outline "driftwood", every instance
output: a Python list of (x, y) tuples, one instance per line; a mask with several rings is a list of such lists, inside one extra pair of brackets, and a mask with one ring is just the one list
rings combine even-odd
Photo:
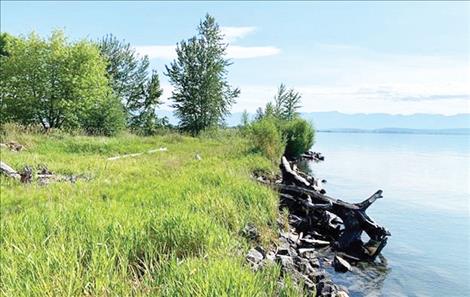
[(24, 146), (19, 143), (15, 141), (10, 141), (7, 143), (0, 143), (0, 147), (2, 147), (10, 149), (11, 151), (18, 152), (22, 151), (24, 148)]
[(20, 174), (11, 167), (2, 161), (0, 161), (0, 170), (1, 174), (3, 174), (11, 178), (15, 179), (20, 180), (21, 177)]
[(324, 161), (324, 156), (320, 153), (319, 152), (307, 151), (301, 155), (301, 158), (311, 160), (318, 162), (320, 161)]
[[(284, 156), (281, 161), (282, 182), (271, 185), (280, 191), (281, 207), (287, 207), (291, 215), (291, 223), (301, 232), (308, 233), (314, 230), (318, 231), (324, 239), (332, 241), (334, 249), (345, 253), (353, 257), (363, 260), (374, 260), (386, 244), (390, 233), (384, 228), (375, 223), (365, 212), (369, 206), (382, 196), (382, 190), (378, 191), (365, 200), (359, 203), (350, 203), (325, 195), (325, 191), (315, 186), (315, 178), (297, 170), (295, 166), (291, 165)], [(371, 239), (365, 244), (360, 237), (364, 231)]]
[[(116, 156), (108, 158), (106, 159), (109, 161), (117, 160), (119, 159), (133, 157), (139, 156), (144, 154), (144, 152), (139, 153), (129, 154)], [(166, 147), (162, 147), (158, 149), (153, 149), (146, 152), (147, 154), (151, 154), (156, 152), (167, 151), (167, 149)]]
[(50, 171), (45, 167), (41, 167), (34, 175), (33, 170), (30, 166), (25, 166), (22, 171), (18, 172), (8, 165), (2, 161), (0, 163), (0, 173), (16, 180), (18, 180), (22, 183), (30, 183), (34, 180), (43, 186), (52, 182), (70, 182), (75, 183), (79, 179), (83, 179), (88, 180), (89, 178), (83, 175), (65, 175), (55, 174)]

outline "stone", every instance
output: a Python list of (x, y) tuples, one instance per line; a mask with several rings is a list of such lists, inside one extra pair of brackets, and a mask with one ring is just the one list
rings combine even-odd
[(322, 280), (326, 278), (326, 273), (322, 270), (316, 270), (309, 275), (310, 279), (316, 283), (318, 283)]
[(349, 297), (349, 296), (346, 292), (342, 291), (339, 291), (335, 293), (334, 296), (335, 297)]
[(336, 272), (346, 272), (351, 270), (351, 266), (347, 261), (340, 257), (341, 256), (336, 255), (334, 258), (333, 262), (333, 266)]
[(263, 247), (259, 246), (256, 246), (255, 249), (256, 250), (264, 256), (262, 257), (266, 257), (266, 252)]
[(314, 268), (319, 268), (320, 266), (320, 260), (319, 262), (318, 258), (314, 257), (316, 258), (313, 258), (309, 259), (309, 261), (310, 265)]
[(292, 257), (288, 256), (281, 255), (277, 255), (276, 257), (276, 261), (279, 263), (280, 263), (282, 269), (287, 272), (288, 271), (290, 272), (295, 270), (294, 262), (293, 261)]
[(257, 249), (253, 248), (248, 252), (248, 253), (246, 257), (248, 261), (249, 261), (252, 263), (257, 264), (261, 262), (264, 258), (263, 254), (258, 251)]
[(283, 255), (287, 256), (291, 254), (291, 249), (290, 245), (287, 241), (286, 239), (281, 237), (279, 241), (279, 245), (278, 245), (276, 254), (279, 255)]
[(267, 253), (265, 257), (265, 259), (269, 261), (274, 262), (276, 258), (276, 254), (273, 252), (271, 251)]
[(303, 274), (307, 274), (308, 275), (314, 272), (316, 270), (310, 265), (309, 261), (308, 261), (304, 259), (304, 261), (301, 261), (298, 265), (299, 269)]

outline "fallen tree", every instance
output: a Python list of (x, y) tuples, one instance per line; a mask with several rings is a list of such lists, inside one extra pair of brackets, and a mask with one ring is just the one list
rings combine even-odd
[[(280, 207), (289, 209), (289, 222), (297, 231), (316, 239), (331, 242), (331, 247), (334, 251), (343, 253), (349, 259), (373, 261), (380, 253), (385, 246), (390, 232), (376, 223), (366, 214), (366, 210), (378, 199), (382, 198), (382, 191), (379, 190), (360, 203), (350, 203), (328, 196), (317, 179), (297, 169), (296, 164), (290, 162), (282, 156), (280, 167), (282, 175), (280, 179), (273, 182), (272, 179), (256, 177), (258, 181), (269, 184), (280, 192)], [(364, 232), (370, 237), (366, 243), (361, 238)]]

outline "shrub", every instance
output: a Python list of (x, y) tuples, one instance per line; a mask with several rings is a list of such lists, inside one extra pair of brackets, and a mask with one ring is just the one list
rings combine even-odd
[(79, 119), (81, 128), (88, 134), (93, 135), (101, 135), (110, 136), (115, 135), (125, 127), (125, 120), (123, 107), (118, 98), (113, 96), (108, 97), (96, 102), (94, 106), (85, 111), (85, 115)]
[(294, 119), (289, 121), (284, 124), (282, 130), (283, 130), (283, 134), (286, 140), (286, 146), (284, 154), (288, 157), (297, 157), (309, 149), (310, 149), (314, 142), (314, 138), (315, 132), (313, 125), (309, 122), (303, 119), (299, 118)]
[(278, 161), (280, 158), (284, 150), (285, 142), (278, 126), (275, 118), (271, 117), (267, 117), (253, 123), (250, 127), (249, 134), (249, 138), (254, 151), (260, 152), (269, 159), (273, 161)]

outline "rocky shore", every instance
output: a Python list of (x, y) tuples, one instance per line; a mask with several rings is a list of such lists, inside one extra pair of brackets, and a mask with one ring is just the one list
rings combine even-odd
[[(276, 246), (266, 249), (260, 246), (253, 247), (246, 256), (248, 262), (254, 270), (262, 269), (266, 265), (277, 263), (281, 266), (282, 275), (289, 275), (299, 285), (303, 286), (309, 296), (336, 297), (344, 297), (349, 296), (348, 289), (334, 283), (326, 269), (333, 268), (335, 272), (342, 273), (350, 271), (352, 266), (364, 261), (369, 262), (375, 261), (386, 244), (390, 233), (367, 216), (365, 211), (373, 202), (382, 197), (382, 190), (378, 191), (361, 203), (351, 204), (325, 195), (326, 193), (319, 179), (299, 170), (297, 166), (298, 160), (288, 160), (283, 156), (280, 166), (282, 176), (265, 174), (257, 172), (252, 175), (257, 181), (278, 190), (280, 199), (280, 210), (288, 210), (288, 222), (282, 222), (282, 218), (279, 219), (280, 233)], [(306, 152), (301, 158), (317, 162), (323, 161), (324, 157), (320, 153)], [(366, 242), (362, 241), (361, 236), (364, 232), (369, 236), (370, 240)], [(244, 230), (248, 233), (255, 233), (257, 230)]]

